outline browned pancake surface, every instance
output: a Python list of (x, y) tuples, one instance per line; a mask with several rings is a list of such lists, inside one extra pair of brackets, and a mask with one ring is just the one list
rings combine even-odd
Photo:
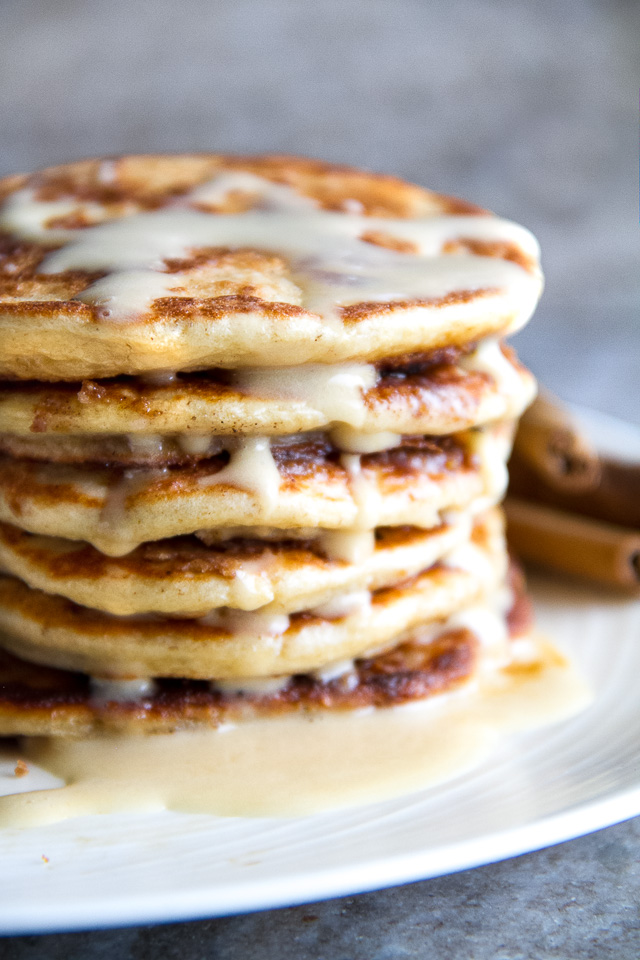
[(356, 681), (339, 678), (324, 682), (309, 675), (294, 676), (278, 693), (260, 696), (244, 693), (223, 693), (204, 681), (158, 680), (156, 693), (133, 703), (101, 702), (92, 697), (89, 678), (85, 675), (34, 665), (0, 650), (0, 735), (49, 735), (80, 736), (107, 730), (139, 734), (160, 733), (197, 726), (212, 726), (263, 716), (275, 716), (294, 711), (355, 709), (369, 706), (386, 707), (428, 697), (455, 687), (472, 675), (477, 653), (478, 639), (467, 629), (444, 634), (428, 646), (407, 642), (384, 655), (356, 662)]
[[(85, 202), (95, 202), (108, 209), (116, 216), (124, 210), (149, 211), (163, 205), (172, 197), (176, 197), (209, 180), (222, 171), (243, 171), (292, 187), (299, 193), (316, 201), (325, 209), (343, 211), (345, 201), (356, 200), (368, 216), (401, 218), (438, 213), (465, 214), (483, 214), (485, 210), (466, 201), (433, 192), (394, 177), (312, 159), (288, 155), (243, 156), (209, 155), (146, 155), (115, 157), (110, 162), (110, 182), (104, 183), (104, 159), (92, 159), (47, 168), (36, 173), (12, 176), (0, 181), (0, 200), (15, 191), (28, 187), (35, 188), (39, 199), (54, 200), (72, 197)], [(253, 206), (253, 198), (245, 193), (234, 192), (218, 208), (220, 212), (236, 214)]]

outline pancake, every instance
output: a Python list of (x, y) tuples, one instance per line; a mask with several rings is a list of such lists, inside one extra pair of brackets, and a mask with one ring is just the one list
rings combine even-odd
[(268, 607), (251, 613), (222, 608), (198, 619), (146, 616), (116, 617), (28, 587), (19, 578), (0, 576), (0, 629), (5, 633), (1, 645), (18, 656), (44, 664), (114, 678), (165, 676), (199, 679), (261, 677), (309, 671), (373, 650), (377, 651), (393, 645), (403, 632), (423, 623), (450, 615), (496, 591), (506, 572), (506, 557), (500, 517), (492, 513), (474, 528), (470, 551), (451, 557), (419, 574), (392, 587), (342, 596), (338, 603), (288, 616), (271, 612)]
[(357, 682), (345, 683), (343, 677), (326, 681), (306, 675), (292, 678), (286, 689), (263, 696), (224, 693), (201, 681), (163, 680), (156, 682), (154, 694), (133, 702), (103, 701), (94, 696), (88, 676), (28, 663), (0, 649), (0, 735), (55, 736), (85, 737), (94, 733), (157, 734), (203, 726), (214, 727), (258, 716), (277, 716), (291, 711), (334, 710), (392, 706), (451, 690), (471, 677), (476, 657), (475, 636), (468, 631), (453, 631), (429, 645), (406, 644), (391, 653), (357, 663)]
[[(72, 436), (88, 440), (76, 446), (76, 459), (94, 459), (96, 449), (104, 463), (104, 443), (118, 447), (107, 458), (139, 463), (142, 445), (135, 438), (150, 435), (167, 445), (176, 437), (238, 434), (253, 435), (289, 434), (324, 428), (335, 423), (346, 423), (368, 434), (383, 431), (405, 434), (447, 434), (495, 420), (517, 418), (532, 398), (536, 387), (532, 375), (519, 365), (513, 351), (495, 341), (487, 341), (466, 354), (456, 348), (385, 362), (373, 369), (365, 365), (333, 365), (267, 369), (266, 376), (256, 377), (256, 371), (245, 370), (238, 376), (220, 371), (197, 375), (166, 375), (166, 382), (129, 378), (68, 384), (0, 383), (0, 442), (4, 451), (15, 455), (59, 460), (63, 436), (66, 450)], [(173, 463), (187, 452), (173, 440)], [(189, 453), (194, 458), (197, 453), (192, 443)]]
[(83, 162), (1, 181), (2, 279), (0, 289), (0, 377), (21, 379), (72, 380), (170, 370), (297, 365), (301, 363), (371, 362), (415, 351), (433, 350), (519, 329), (530, 317), (541, 291), (537, 243), (528, 230), (457, 201), (391, 178), (296, 158), (159, 157)]
[(528, 641), (532, 623), (530, 607), (520, 581), (504, 628), (485, 611), (469, 609), (465, 615), (451, 618), (425, 629), (419, 626), (389, 651), (345, 665), (345, 671), (333, 677), (320, 674), (293, 675), (271, 689), (225, 688), (201, 681), (158, 679), (143, 692), (117, 696), (117, 687), (110, 694), (104, 684), (93, 684), (88, 676), (30, 663), (0, 649), (0, 735), (27, 735), (81, 737), (104, 732), (134, 735), (163, 733), (203, 726), (211, 727), (295, 711), (346, 710), (370, 707), (384, 708), (445, 693), (475, 679), (483, 664), (495, 666), (510, 651), (504, 648), (505, 633), (509, 634), (513, 655), (519, 643)]
[(117, 615), (127, 615), (151, 612), (200, 616), (221, 605), (248, 611), (269, 604), (278, 612), (289, 613), (328, 602), (341, 592), (380, 588), (417, 574), (469, 539), (471, 519), (463, 514), (457, 521), (428, 531), (410, 527), (388, 528), (341, 539), (334, 534), (322, 536), (320, 531), (302, 531), (309, 539), (299, 541), (289, 540), (278, 530), (279, 540), (265, 540), (263, 531), (257, 531), (255, 539), (232, 538), (208, 545), (193, 536), (146, 543), (122, 558), (107, 557), (88, 544), (27, 533), (9, 525), (0, 524), (0, 568), (25, 581), (30, 586), (67, 597), (77, 603)]
[(32, 532), (87, 541), (108, 555), (122, 555), (144, 542), (220, 526), (321, 527), (335, 529), (372, 529), (379, 526), (439, 526), (443, 511), (494, 502), (502, 496), (507, 481), (505, 465), (513, 432), (509, 424), (498, 424), (484, 430), (473, 431), (452, 437), (416, 439), (408, 446), (363, 456), (340, 454), (321, 440), (270, 449), (265, 441), (245, 442), (227, 464), (223, 456), (184, 468), (124, 472), (107, 468), (67, 466), (0, 457), (0, 520)]
[(337, 710), (392, 706), (435, 695), (455, 688), (472, 677), (477, 655), (477, 640), (469, 630), (450, 631), (429, 645), (406, 642), (392, 652), (358, 662), (347, 683), (344, 677), (327, 680), (307, 675), (293, 676), (286, 688), (270, 694), (226, 693), (203, 681), (163, 679), (155, 682), (153, 694), (133, 701), (102, 700), (95, 696), (88, 676), (29, 663), (0, 650), (0, 735), (55, 736), (85, 737), (94, 733), (157, 734), (203, 726), (213, 727), (257, 717), (278, 716), (292, 711)]
[[(442, 436), (491, 421), (516, 418), (531, 401), (537, 388), (533, 376), (518, 364), (514, 354), (497, 341), (485, 341), (453, 366), (395, 367), (385, 372), (371, 390), (362, 390), (358, 382), (368, 368), (361, 365), (315, 366), (305, 385), (305, 367), (256, 370), (249, 372), (249, 383), (258, 375), (259, 397), (249, 397), (209, 378), (151, 388), (136, 384), (85, 382), (74, 392), (64, 385), (57, 396), (53, 391), (29, 393), (37, 405), (31, 422), (22, 421), (28, 432), (0, 433), (0, 452), (15, 457), (62, 463), (106, 463), (127, 466), (171, 466), (192, 464), (233, 448), (237, 436), (271, 436), (271, 442), (286, 442), (274, 427), (284, 425), (282, 411), (296, 412), (293, 394), (315, 402), (296, 421), (288, 420), (294, 429), (284, 437), (319, 432), (344, 453), (366, 453), (401, 444), (401, 439), (423, 435)], [(138, 406), (138, 412), (129, 417), (131, 425), (146, 428), (121, 434), (74, 431), (67, 417), (67, 430), (48, 429), (66, 405), (88, 410), (94, 419), (102, 406), (106, 415)], [(160, 419), (140, 412), (154, 405), (160, 394), (162, 410), (157, 411), (165, 421), (172, 419), (171, 403), (176, 403), (179, 413), (172, 432), (149, 431)], [(10, 420), (12, 406), (24, 408), (25, 396), (9, 388), (4, 390)], [(304, 431), (300, 422), (317, 422), (321, 416), (325, 430)], [(208, 411), (216, 419), (207, 432)], [(201, 392), (202, 405), (190, 402)], [(2, 421), (2, 390), (0, 390), (0, 425)], [(216, 390), (222, 403), (216, 407)], [(432, 433), (423, 427), (431, 425), (436, 429)]]

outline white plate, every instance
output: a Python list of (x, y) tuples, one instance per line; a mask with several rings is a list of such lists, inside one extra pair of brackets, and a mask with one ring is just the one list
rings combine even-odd
[[(640, 813), (640, 602), (630, 602), (595, 589), (540, 577), (533, 581), (539, 624), (581, 667), (595, 691), (594, 705), (573, 720), (513, 738), (477, 770), (426, 792), (368, 807), (298, 819), (243, 820), (172, 814), (91, 817), (26, 831), (10, 830), (0, 834), (3, 881), (0, 902), (0, 933), (38, 932), (191, 919), (307, 902), (430, 877), (494, 861), (569, 839)], [(619, 424), (637, 437), (640, 430)]]

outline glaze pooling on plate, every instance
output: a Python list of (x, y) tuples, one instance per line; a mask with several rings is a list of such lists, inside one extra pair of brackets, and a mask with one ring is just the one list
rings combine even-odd
[(145, 811), (164, 809), (237, 817), (302, 816), (337, 807), (367, 804), (430, 787), (477, 764), (501, 735), (567, 718), (585, 707), (590, 700), (584, 684), (555, 651), (540, 644), (537, 655), (493, 673), (476, 688), (403, 707), (380, 709), (373, 712), (324, 713), (242, 723), (227, 730), (148, 737), (34, 740), (26, 744), (22, 755), (60, 777), (68, 787), (0, 799), (0, 823), (6, 826), (35, 826), (85, 814)]

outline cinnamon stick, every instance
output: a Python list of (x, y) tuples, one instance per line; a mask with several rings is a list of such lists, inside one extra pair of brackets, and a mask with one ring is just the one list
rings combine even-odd
[(507, 531), (510, 545), (517, 555), (532, 562), (580, 577), (623, 588), (640, 594), (640, 531), (572, 514), (544, 505), (509, 497), (505, 504), (508, 523)]
[(592, 489), (598, 484), (601, 473), (600, 459), (596, 450), (580, 430), (568, 411), (548, 391), (542, 391), (533, 404), (522, 417), (516, 439), (514, 450), (516, 456), (534, 472), (538, 474), (557, 489), (573, 493)]
[(600, 456), (558, 401), (544, 392), (522, 418), (516, 437), (510, 464), (510, 493), (520, 499), (548, 505), (568, 513), (573, 513), (623, 527), (640, 530), (640, 464)]

